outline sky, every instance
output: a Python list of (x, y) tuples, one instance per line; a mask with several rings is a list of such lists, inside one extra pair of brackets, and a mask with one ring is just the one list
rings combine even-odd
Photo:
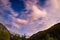
[(49, 28), (53, 25), (59, 23), (60, 23), (60, 0), (0, 0), (0, 23), (4, 24), (6, 27), (10, 32), (18, 33), (18, 34), (22, 35), (26, 34), (26, 35), (30, 36), (40, 31), (41, 31), (45, 30)]

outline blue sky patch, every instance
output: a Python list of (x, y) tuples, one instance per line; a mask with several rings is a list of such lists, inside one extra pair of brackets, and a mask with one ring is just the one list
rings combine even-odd
[(11, 4), (11, 6), (14, 10), (14, 11), (18, 12), (22, 11), (25, 7), (23, 0), (10, 0)]

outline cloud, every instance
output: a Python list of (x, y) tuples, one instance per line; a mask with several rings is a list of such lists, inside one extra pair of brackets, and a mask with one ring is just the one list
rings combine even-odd
[[(29, 24), (27, 24), (29, 26), (26, 28), (26, 33), (30, 33), (33, 34), (39, 31), (42, 31), (45, 30), (51, 27), (53, 25), (57, 23), (59, 23), (58, 20), (60, 19), (60, 16), (59, 16), (60, 15), (60, 12), (58, 12), (58, 10), (60, 11), (59, 9), (60, 9), (60, 8), (58, 8), (59, 6), (58, 6), (60, 4), (56, 3), (57, 5), (54, 5), (54, 3), (51, 4), (53, 7), (52, 9), (51, 6), (49, 5), (50, 7), (44, 9), (40, 9), (36, 4), (34, 4), (34, 2), (32, 4), (31, 1), (26, 2), (26, 8), (27, 10), (32, 10), (31, 14), (27, 15), (31, 17)], [(39, 20), (39, 18), (41, 18), (42, 17), (43, 18), (42, 20)], [(40, 25), (40, 24), (43, 24), (43, 26)], [(54, 1), (57, 2), (57, 0)], [(31, 33), (31, 31), (34, 33)], [(51, 2), (49, 1), (51, 3)], [(33, 21), (31, 22), (31, 21)], [(29, 29), (29, 28), (31, 28)], [(53, 1), (52, 1), (53, 2)], [(51, 9), (50, 8), (51, 8)], [(58, 8), (58, 9), (57, 8)]]
[(6, 27), (11, 28), (12, 26), (12, 24), (8, 23), (1, 15), (0, 18), (0, 23), (4, 24)]
[(58, 0), (50, 0), (53, 10), (54, 8), (55, 10), (59, 8), (59, 5)]
[[(0, 0), (1, 4), (0, 4), (0, 7), (1, 9), (0, 9), (0, 23), (2, 23), (5, 24), (5, 26), (6, 26), (10, 28), (10, 27), (14, 27), (12, 23), (13, 23), (13, 20), (16, 16), (18, 16), (18, 13), (17, 13), (10, 7), (11, 6), (9, 0)], [(8, 21), (10, 21), (9, 23)], [(10, 5), (10, 6), (9, 5)], [(11, 20), (11, 21), (10, 20)]]
[[(41, 9), (40, 6), (37, 5), (36, 3), (37, 3), (37, 0), (28, 0), (28, 1), (25, 1), (25, 4), (26, 4), (26, 8), (28, 11), (26, 11), (28, 14), (26, 15), (26, 13), (22, 11), (21, 13), (18, 13), (13, 10), (11, 7), (11, 3), (9, 2), (9, 0), (1, 0), (2, 1), (2, 4), (0, 4), (0, 8), (1, 8), (0, 10), (1, 10), (0, 13), (1, 15), (0, 15), (0, 23), (2, 23), (5, 24), (6, 26), (10, 28), (10, 31), (12, 31), (13, 30), (15, 32), (15, 29), (17, 33), (22, 33), (20, 32), (21, 31), (23, 30), (23, 35), (24, 33), (27, 33), (27, 35), (30, 35), (31, 36), (33, 34), (39, 31), (42, 31), (45, 30), (51, 27), (49, 27), (57, 23), (60, 22), (60, 7), (59, 10), (57, 10), (56, 9), (53, 11), (53, 8), (50, 9), (50, 7), (44, 9)], [(58, 5), (53, 5), (55, 3), (51, 4), (54, 8), (58, 8), (56, 6), (58, 6)], [(6, 10), (8, 10), (10, 13), (8, 13), (6, 14)], [(7, 19), (4, 19), (7, 16), (8, 18)], [(24, 18), (27, 18), (27, 19), (24, 19)], [(9, 21), (7, 19), (9, 19)], [(30, 11), (30, 12), (27, 12)], [(1, 6), (1, 5), (3, 5)], [(19, 16), (17, 17), (17, 16)], [(56, 11), (55, 11), (56, 10)], [(8, 14), (8, 15), (7, 15)], [(21, 15), (20, 14), (21, 14)], [(10, 20), (11, 20), (11, 21)], [(11, 27), (11, 28), (10, 27)], [(21, 29), (22, 29), (22, 30)], [(24, 30), (23, 29), (24, 29)]]
[(20, 25), (23, 25), (28, 23), (28, 21), (26, 20), (21, 19), (17, 18), (13, 21), (16, 23)]
[(42, 10), (40, 9), (35, 5), (32, 6), (32, 11), (33, 11), (31, 15), (33, 20), (34, 18), (35, 20), (41, 17), (45, 17), (47, 13), (45, 10)]
[(39, 9), (39, 8), (36, 3), (37, 3), (37, 0), (33, 1), (35, 2), (29, 1), (25, 2), (26, 4), (26, 8), (27, 10), (31, 10), (31, 12), (28, 16), (30, 17), (30, 21), (35, 20), (36, 20), (41, 17), (45, 17), (47, 14), (46, 10), (44, 8), (43, 10)]
[(0, 0), (5, 6), (9, 4), (9, 1), (8, 3), (9, 0)]

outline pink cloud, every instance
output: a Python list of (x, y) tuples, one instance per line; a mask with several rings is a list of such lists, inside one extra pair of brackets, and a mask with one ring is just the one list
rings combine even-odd
[(30, 15), (32, 19), (32, 20), (36, 20), (41, 17), (45, 17), (47, 13), (45, 10), (42, 10), (40, 9), (35, 5), (32, 6), (32, 11), (33, 11)]
[(29, 21), (36, 20), (41, 17), (45, 17), (47, 14), (46, 10), (44, 9), (40, 10), (42, 9), (39, 9), (36, 3), (39, 1), (35, 0), (33, 1), (35, 2), (31, 2), (34, 0), (29, 1), (31, 0), (27, 1), (25, 1), (26, 7), (27, 10), (31, 10), (32, 12), (27, 16), (31, 18), (30, 19)]
[(58, 10), (59, 6), (58, 0), (50, 0), (52, 8), (56, 10), (57, 8)]
[[(9, 17), (9, 19), (10, 17), (12, 21), (13, 22), (9, 23), (6, 21), (4, 19), (1, 15), (0, 18), (0, 22), (5, 24), (6, 26), (11, 27), (9, 26), (16, 27), (17, 29), (17, 30), (15, 29), (18, 34), (20, 32), (17, 32), (18, 30), (19, 27), (19, 29), (24, 26), (27, 26), (26, 27), (25, 31), (24, 29), (25, 33), (27, 33), (27, 35), (31, 35), (39, 31), (42, 31), (47, 29), (51, 27), (50, 26), (54, 25), (54, 24), (59, 22), (60, 21), (60, 7), (59, 10), (55, 11), (55, 9), (53, 12), (53, 9), (48, 9), (50, 8), (46, 9), (41, 9), (37, 6), (36, 1), (37, 3), (37, 0), (33, 0), (29, 1), (31, 0), (25, 1), (26, 5), (26, 9), (29, 10), (33, 11), (29, 14), (27, 15), (22, 14), (22, 16), (25, 16), (23, 17), (28, 16), (25, 18), (29, 17), (28, 20), (20, 19), (21, 18), (16, 18), (16, 15), (17, 17), (19, 13), (15, 12), (10, 6), (11, 6), (11, 3), (10, 5), (8, 1), (10, 0), (1, 0), (3, 3), (4, 7), (5, 8), (0, 11), (2, 14), (3, 15), (5, 13), (4, 10), (8, 10), (12, 13), (8, 15)], [(58, 7), (54, 7), (57, 5), (53, 5), (53, 7), (57, 8)], [(42, 20), (39, 20), (39, 18), (41, 18), (42, 16)], [(38, 25), (40, 24), (43, 24), (43, 26)], [(6, 5), (9, 4), (9, 6)], [(23, 11), (22, 13), (24, 13)], [(57, 21), (58, 19), (59, 21)], [(11, 29), (10, 28), (10, 30), (11, 30)], [(22, 30), (23, 30), (23, 29), (22, 28)], [(15, 32), (15, 31), (14, 30), (14, 32)], [(22, 25), (23, 25), (23, 26), (22, 26)]]
[(17, 18), (13, 21), (16, 23), (21, 25), (26, 24), (29, 22), (26, 20), (21, 19)]

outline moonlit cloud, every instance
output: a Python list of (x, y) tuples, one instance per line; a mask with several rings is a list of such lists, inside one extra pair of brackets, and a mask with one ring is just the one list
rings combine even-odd
[[(25, 11), (21, 11), (21, 12), (16, 12), (16, 11), (14, 11), (14, 9), (12, 9), (12, 7), (11, 7), (12, 5), (11, 5), (11, 2), (9, 2), (9, 0), (0, 0), (1, 4), (0, 4), (0, 23), (3, 23), (4, 25), (7, 26), (8, 29), (9, 29), (9, 31), (12, 31), (13, 30), (14, 33), (16, 31), (16, 33), (18, 33), (18, 34), (25, 34), (25, 33), (30, 36), (33, 35), (34, 33), (37, 33), (38, 31), (42, 31), (45, 30), (51, 27), (53, 25), (60, 22), (60, 8), (59, 8), (60, 6), (59, 4), (60, 4), (60, 1), (59, 2), (57, 0), (54, 0), (52, 1), (52, 0), (49, 0), (48, 3), (52, 3), (49, 6), (47, 6), (45, 8), (41, 8), (40, 6), (37, 5), (38, 0), (28, 0), (26, 1), (26, 0), (24, 0), (25, 6), (26, 8), (24, 9)], [(55, 5), (55, 4), (57, 4)], [(25, 9), (27, 9), (25, 10)], [(27, 11), (26, 11), (27, 10)]]
[(23, 24), (27, 24), (29, 22), (27, 20), (17, 19), (15, 19), (15, 23), (23, 25)]
[(45, 17), (47, 13), (46, 10), (42, 10), (38, 8), (36, 4), (37, 0), (35, 0), (34, 3), (31, 3), (31, 1), (27, 1), (26, 3), (26, 7), (28, 8), (25, 9), (33, 11), (31, 13), (31, 14), (28, 15), (31, 17), (31, 20), (36, 20), (41, 17)]
[(47, 14), (45, 10), (41, 10), (37, 8), (37, 7), (33, 5), (32, 7), (32, 11), (33, 11), (31, 15), (32, 15), (32, 19), (38, 19), (38, 18), (46, 16), (46, 14)]
[(55, 9), (59, 8), (58, 1), (59, 0), (50, 0), (51, 2), (52, 7)]

